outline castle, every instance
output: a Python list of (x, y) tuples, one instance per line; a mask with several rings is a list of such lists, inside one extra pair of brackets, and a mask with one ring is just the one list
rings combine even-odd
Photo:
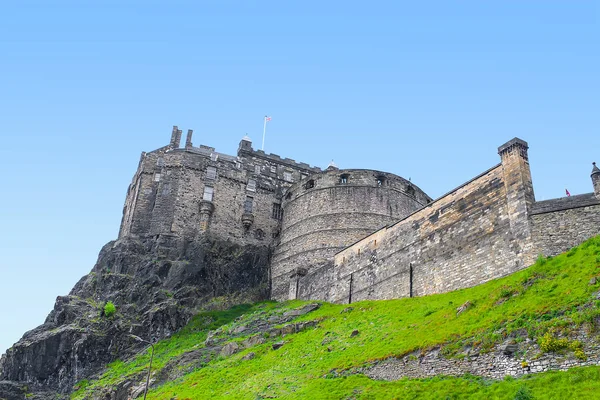
[(591, 173), (594, 193), (536, 202), (530, 173), (527, 142), (516, 138), (499, 147), (500, 163), (436, 200), (432, 199), (412, 182), (394, 174), (364, 169), (338, 169), (333, 163), (325, 170), (252, 148), (252, 141), (246, 136), (240, 142), (237, 156), (222, 154), (207, 146), (192, 146), (192, 131), (188, 130), (184, 148), (180, 148), (182, 132), (175, 125), (168, 145), (142, 155), (126, 197), (119, 237), (152, 237), (181, 246), (201, 235), (210, 235), (244, 245), (268, 246), (273, 251), (270, 263), (271, 298), (276, 299), (315, 299), (338, 302), (420, 296), (468, 287), (515, 272), (533, 263), (539, 255), (555, 255), (600, 233), (600, 171), (595, 164)]

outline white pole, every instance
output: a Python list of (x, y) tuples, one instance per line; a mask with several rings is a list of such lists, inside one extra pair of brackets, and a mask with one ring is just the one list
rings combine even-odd
[(266, 132), (266, 128), (267, 116), (265, 115), (264, 119), (263, 136), (262, 145), (261, 150), (265, 151), (264, 150), (265, 136)]

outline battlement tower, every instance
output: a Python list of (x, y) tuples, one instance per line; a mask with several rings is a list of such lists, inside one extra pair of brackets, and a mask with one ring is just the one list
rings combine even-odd
[(420, 189), (409, 181), (393, 174), (370, 170), (345, 169), (341, 170), (331, 167), (327, 171), (309, 176), (290, 187), (284, 195), (282, 206), (284, 213), (280, 243), (274, 253), (272, 263), (272, 298), (277, 299), (295, 298), (294, 290), (296, 281), (299, 277), (320, 266), (332, 261), (335, 253), (362, 238), (387, 225), (393, 223), (426, 205), (432, 199)]

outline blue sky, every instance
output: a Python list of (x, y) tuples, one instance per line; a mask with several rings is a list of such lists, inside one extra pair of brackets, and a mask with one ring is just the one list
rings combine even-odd
[(0, 20), (0, 156), (4, 166), (0, 214), (0, 353), (46, 318), (57, 295), (66, 295), (79, 278), (90, 270), (102, 245), (117, 236), (125, 194), (141, 153), (168, 144), (172, 124), (195, 131), (194, 145), (208, 144), (233, 155), (242, 136), (247, 133), (258, 147), (262, 133), (262, 116), (271, 115), (265, 151), (324, 167), (333, 159), (341, 168), (374, 168), (407, 177), (435, 198), (499, 162), (496, 147), (516, 136), (528, 141), (536, 198), (545, 199), (563, 196), (566, 187), (573, 194), (591, 192), (591, 161), (600, 161), (600, 51), (599, 2), (589, 1), (514, 1), (341, 2), (223, 1), (22, 1), (3, 4)]

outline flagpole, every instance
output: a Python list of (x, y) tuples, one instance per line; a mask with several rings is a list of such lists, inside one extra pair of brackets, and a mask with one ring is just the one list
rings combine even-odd
[(265, 136), (266, 132), (266, 128), (267, 116), (265, 115), (264, 119), (263, 136), (262, 142), (262, 146), (261, 150), (265, 151), (264, 150)]

